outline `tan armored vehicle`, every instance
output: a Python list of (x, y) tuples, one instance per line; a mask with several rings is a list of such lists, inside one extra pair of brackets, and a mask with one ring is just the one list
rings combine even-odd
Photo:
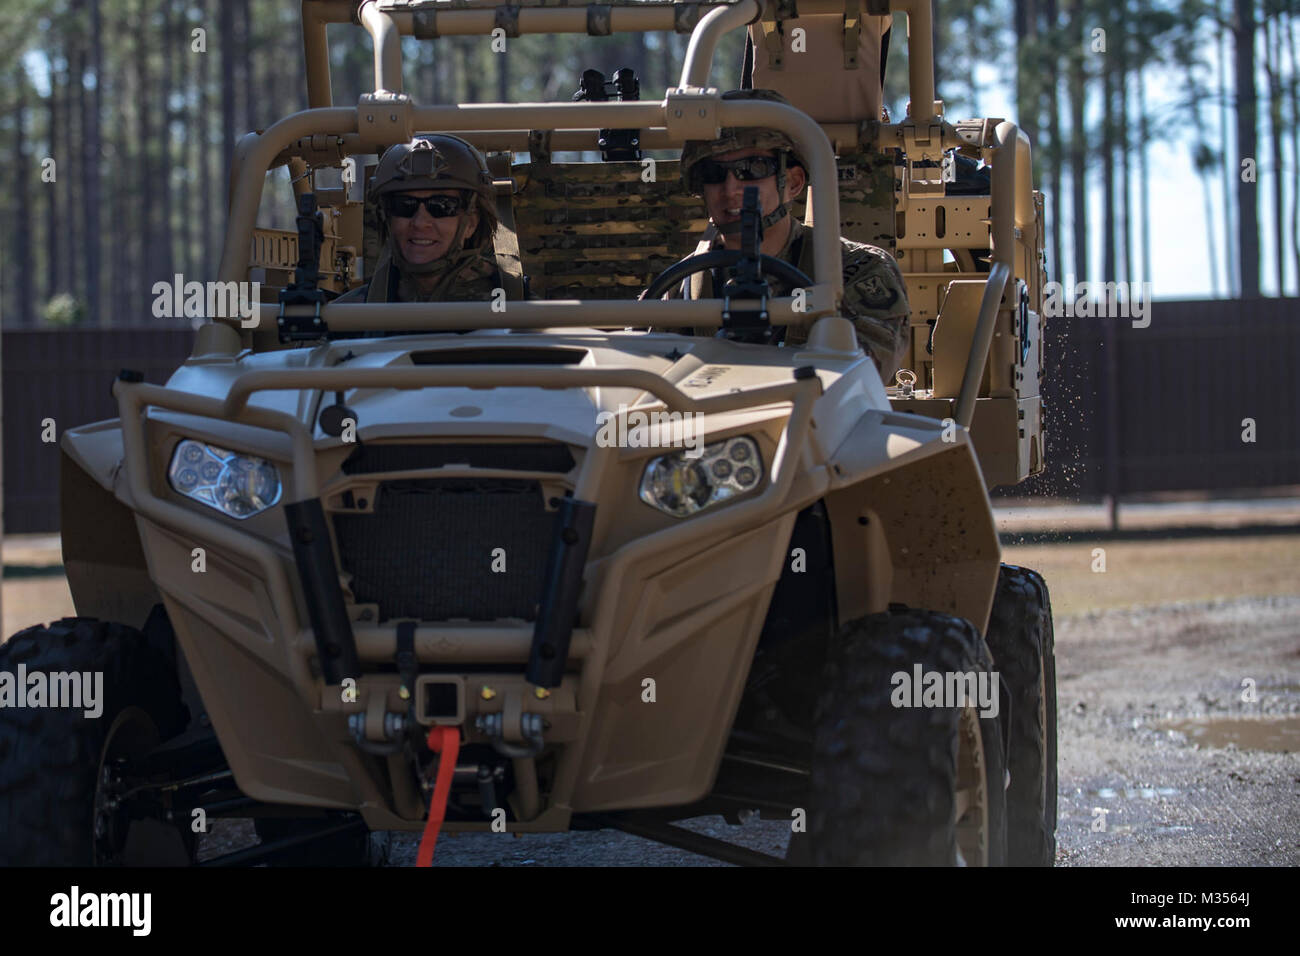
[[(1042, 199), (1032, 188), (1029, 142), (1011, 121), (948, 121), (934, 92), (929, 0), (546, 3), (305, 0), (302, 6), (310, 108), (242, 139), (235, 160), (220, 283), (262, 282), (260, 304), (216, 309), (165, 388), (125, 371), (114, 387), (121, 418), (70, 430), (63, 439), (63, 543), (78, 618), (19, 633), (0, 649), (0, 672), (103, 674), (102, 712), (0, 708), (0, 863), (13, 864), (188, 862), (216, 817), (254, 818), (262, 844), (212, 862), (366, 863), (388, 831), (458, 831), (529, 833), (612, 827), (738, 863), (784, 862), (672, 824), (702, 814), (789, 821), (789, 863), (1052, 864), (1055, 844), (1055, 686), (1049, 595), (1036, 573), (1002, 565), (987, 489), (1041, 471)], [(780, 130), (796, 142), (814, 185), (805, 209), (818, 279), (782, 296), (658, 299), (656, 277), (693, 250), (708, 222), (669, 158), (649, 167), (636, 150), (672, 150), (739, 125)], [(527, 276), (531, 297), (428, 303), (335, 297), (373, 275), (381, 247), (363, 185), (379, 154), (422, 133), (452, 133), (484, 151), (500, 223), (495, 254), (505, 276)], [(619, 77), (610, 96), (571, 103), (421, 105), (404, 92), (400, 40), (499, 34), (675, 31), (691, 35), (678, 85), (658, 99), (632, 99)], [(912, 310), (909, 368), (885, 383), (840, 312), (839, 235), (888, 248), (902, 266)], [(345, 105), (331, 102), (326, 24), (352, 22), (374, 43), (374, 90)], [(908, 14), (910, 111), (896, 123), (880, 117), (880, 21), (891, 9)], [(725, 99), (706, 82), (720, 36), (748, 28), (754, 85), (782, 91), (794, 105)], [(288, 164), (300, 212), (298, 233), (256, 228), (267, 170)], [(752, 334), (798, 325), (801, 345)], [(739, 263), (770, 272), (748, 245)]]

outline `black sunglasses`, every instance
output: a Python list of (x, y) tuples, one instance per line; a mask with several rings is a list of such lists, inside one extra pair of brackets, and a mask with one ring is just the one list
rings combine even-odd
[(759, 180), (775, 175), (779, 166), (778, 158), (766, 156), (753, 156), (730, 161), (721, 161), (710, 159), (702, 161), (697, 167), (702, 182), (707, 185), (718, 185), (725, 182), (729, 171), (741, 182), (747, 182)]
[(386, 211), (390, 217), (409, 218), (415, 217), (421, 204), (432, 218), (448, 218), (456, 215), (467, 206), (465, 197), (457, 195), (437, 195), (421, 198), (409, 194), (395, 193), (384, 196)]

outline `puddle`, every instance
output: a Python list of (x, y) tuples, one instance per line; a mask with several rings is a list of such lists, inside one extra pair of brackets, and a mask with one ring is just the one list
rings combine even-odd
[(1207, 718), (1165, 722), (1159, 725), (1160, 729), (1176, 731), (1187, 736), (1190, 741), (1205, 747), (1224, 748), (1231, 744), (1241, 749), (1280, 753), (1300, 753), (1300, 717), (1250, 719), (1238, 718)]
[(1159, 797), (1175, 796), (1179, 791), (1175, 788), (1163, 787), (1159, 788), (1102, 788), (1090, 792), (1102, 799), (1109, 800), (1116, 799), (1122, 796), (1126, 799), (1140, 799), (1153, 800)]

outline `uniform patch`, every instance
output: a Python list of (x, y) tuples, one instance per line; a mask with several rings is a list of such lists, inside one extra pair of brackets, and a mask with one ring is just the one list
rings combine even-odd
[(876, 275), (869, 275), (859, 285), (863, 303), (873, 308), (883, 309), (892, 305), (897, 301), (898, 295), (896, 291), (887, 287), (880, 277)]

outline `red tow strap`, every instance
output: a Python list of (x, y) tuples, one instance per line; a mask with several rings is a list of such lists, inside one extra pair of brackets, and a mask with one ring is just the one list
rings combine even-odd
[(445, 818), (447, 802), (460, 744), (458, 727), (450, 726), (434, 726), (427, 737), (427, 745), (430, 750), (441, 755), (433, 793), (430, 804), (428, 816), (418, 852), (416, 866), (421, 867), (431, 867), (440, 828)]

